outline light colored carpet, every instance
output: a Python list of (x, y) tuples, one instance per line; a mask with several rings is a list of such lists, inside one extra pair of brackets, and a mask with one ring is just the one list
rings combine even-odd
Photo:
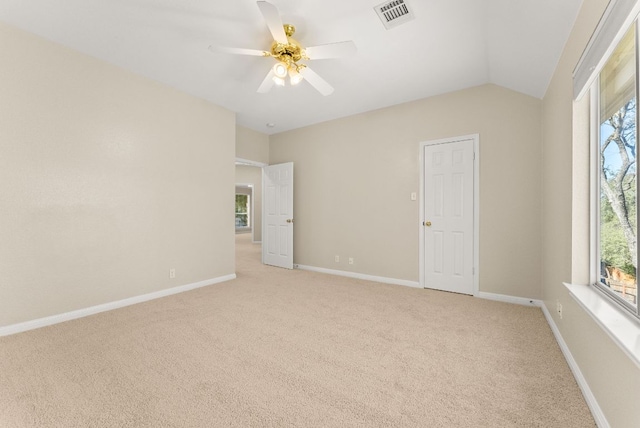
[(590, 427), (595, 423), (540, 310), (440, 292), (374, 283), (301, 271), (289, 271), (260, 265), (259, 245), (250, 244), (250, 235), (238, 235), (237, 280), (17, 335), (0, 338), (0, 427), (346, 427)]

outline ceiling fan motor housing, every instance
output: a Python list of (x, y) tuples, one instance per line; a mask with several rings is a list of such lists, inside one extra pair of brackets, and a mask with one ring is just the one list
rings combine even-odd
[(288, 24), (283, 25), (288, 42), (285, 44), (274, 41), (271, 48), (271, 54), (274, 58), (290, 67), (299, 68), (300, 66), (296, 63), (305, 57), (304, 52), (299, 43), (291, 37), (295, 32), (295, 26)]

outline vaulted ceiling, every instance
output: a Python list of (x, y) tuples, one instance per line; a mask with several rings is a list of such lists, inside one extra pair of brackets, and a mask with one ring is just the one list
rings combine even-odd
[(583, 0), (406, 0), (416, 18), (388, 31), (373, 10), (382, 0), (268, 0), (279, 9), (283, 21), (297, 26), (295, 37), (304, 47), (353, 39), (358, 51), (353, 57), (308, 61), (309, 66), (336, 89), (331, 95), (324, 97), (305, 81), (296, 86), (275, 87), (265, 94), (255, 92), (276, 60), (269, 58), (213, 53), (208, 50), (209, 45), (269, 50), (273, 39), (255, 0), (0, 0), (0, 20), (74, 49), (205, 99), (236, 112), (238, 124), (266, 133), (274, 133), (430, 96), (487, 83), (493, 83), (542, 99)]

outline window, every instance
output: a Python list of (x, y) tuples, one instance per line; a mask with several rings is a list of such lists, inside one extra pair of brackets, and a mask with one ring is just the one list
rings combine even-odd
[(245, 229), (250, 227), (250, 220), (249, 216), (250, 208), (250, 196), (243, 194), (236, 194), (235, 205), (235, 225), (236, 229)]
[(638, 252), (637, 230), (638, 192), (636, 148), (638, 115), (637, 105), (637, 23), (634, 22), (617, 44), (601, 69), (591, 89), (592, 95), (592, 117), (599, 119), (592, 128), (594, 153), (597, 158), (597, 169), (594, 173), (597, 206), (595, 210), (596, 244), (594, 267), (596, 271), (596, 286), (629, 311), (638, 316), (637, 270)]

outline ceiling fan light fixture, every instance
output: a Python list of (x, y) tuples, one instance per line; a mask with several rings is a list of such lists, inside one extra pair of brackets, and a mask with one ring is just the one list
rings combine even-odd
[(273, 80), (277, 86), (285, 86), (285, 81), (284, 79), (277, 76), (273, 76)]
[(300, 83), (303, 79), (303, 76), (297, 71), (293, 69), (290, 69), (289, 72), (290, 81), (291, 85), (296, 85)]
[(273, 70), (275, 76), (281, 80), (283, 80), (287, 75), (287, 67), (282, 63), (279, 62), (274, 65)]

